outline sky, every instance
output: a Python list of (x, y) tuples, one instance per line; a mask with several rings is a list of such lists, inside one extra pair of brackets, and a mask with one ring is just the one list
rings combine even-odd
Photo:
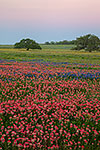
[(90, 33), (100, 37), (100, 0), (0, 0), (0, 44), (13, 44), (20, 41), (23, 38), (29, 38), (41, 43), (48, 41), (72, 40), (73, 40), (80, 36), (85, 35)]

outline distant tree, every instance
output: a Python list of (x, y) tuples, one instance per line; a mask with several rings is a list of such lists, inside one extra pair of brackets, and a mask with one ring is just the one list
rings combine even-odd
[(62, 40), (64, 41), (59, 41), (58, 44), (62, 45), (66, 45), (70, 43), (66, 40)]
[(14, 48), (24, 48), (28, 50), (31, 49), (42, 49), (38, 43), (37, 43), (33, 40), (26, 38), (28, 39), (22, 39), (19, 43), (15, 43)]
[(45, 45), (50, 45), (50, 43), (49, 42), (45, 42)]
[(90, 52), (94, 50), (98, 50), (100, 46), (100, 40), (97, 36), (89, 34), (88, 35), (82, 36), (76, 39), (76, 48), (74, 49), (79, 50), (84, 49)]
[(53, 41), (51, 41), (50, 44), (53, 45), (56, 43)]
[(61, 41), (59, 41), (53, 42), (55, 41), (48, 42), (43, 43), (46, 45), (71, 45), (75, 44), (75, 42), (76, 40), (69, 41), (65, 40)]
[(59, 41), (54, 44), (61, 45), (68, 45), (75, 44), (75, 40), (70, 41), (64, 40), (63, 41)]

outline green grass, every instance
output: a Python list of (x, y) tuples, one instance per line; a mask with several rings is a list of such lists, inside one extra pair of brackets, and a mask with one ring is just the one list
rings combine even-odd
[(41, 44), (40, 46), (44, 49), (67, 49), (67, 50), (72, 48), (76, 46), (74, 45), (45, 45)]
[[(43, 48), (41, 49), (70, 49), (75, 46), (73, 45), (47, 45), (41, 44), (39, 45)], [(0, 49), (10, 49), (14, 48), (14, 45), (0, 45)]]
[(11, 49), (15, 47), (12, 45), (0, 45), (0, 49)]
[(74, 51), (69, 49), (73, 47), (72, 45), (41, 45), (42, 49), (43, 50), (32, 50), (26, 51), (26, 49), (13, 49), (13, 47), (11, 48), (1, 48), (0, 51), (0, 59), (6, 59), (22, 61), (23, 60), (27, 60), (27, 61), (35, 59), (43, 59), (45, 61), (63, 62), (75, 63), (79, 63), (96, 64), (100, 64), (100, 52), (91, 52), (91, 53), (83, 51)]

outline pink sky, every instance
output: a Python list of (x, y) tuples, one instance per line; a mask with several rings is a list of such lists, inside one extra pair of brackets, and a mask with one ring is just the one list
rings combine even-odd
[(100, 0), (0, 0), (0, 25), (1, 23), (0, 27), (3, 27), (8, 28), (12, 26), (12, 28), (18, 28), (23, 27), (23, 24), (25, 28), (29, 27), (31, 28), (33, 27), (37, 29), (42, 28), (42, 27), (47, 29), (50, 30), (50, 28), (69, 28), (70, 31), (74, 26), (75, 30), (78, 30), (78, 28), (89, 28), (89, 26), (93, 27), (93, 29), (95, 28), (99, 28), (100, 24)]

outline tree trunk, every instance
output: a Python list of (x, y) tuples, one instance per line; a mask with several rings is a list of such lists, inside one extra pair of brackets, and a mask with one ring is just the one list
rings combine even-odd
[(92, 50), (89, 50), (89, 52), (92, 52)]
[(30, 48), (27, 48), (27, 52), (29, 49)]

